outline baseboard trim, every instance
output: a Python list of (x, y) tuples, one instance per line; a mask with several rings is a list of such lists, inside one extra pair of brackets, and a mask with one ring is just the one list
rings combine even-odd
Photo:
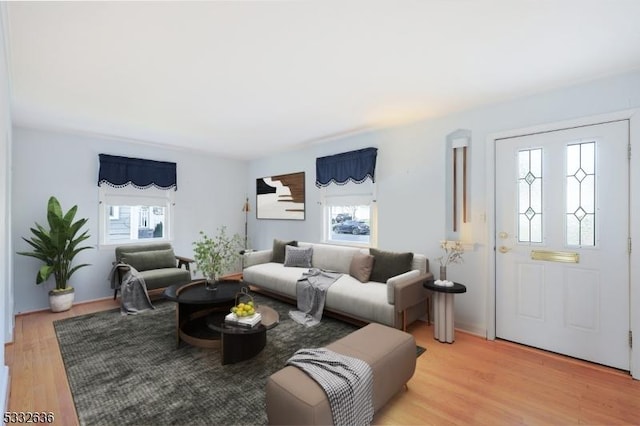
[[(113, 299), (113, 295), (94, 299), (79, 301), (74, 301), (73, 306), (88, 304), (101, 301)], [(45, 308), (41, 308), (32, 310), (22, 311), (15, 314), (16, 317), (23, 316), (31, 315), (32, 314), (39, 313), (51, 310), (49, 306)]]
[(486, 339), (487, 335), (486, 330), (475, 325), (460, 322), (456, 322), (455, 325), (456, 330), (457, 330), (478, 336)]
[(10, 382), (9, 377), (9, 370), (8, 366), (2, 366), (0, 369), (0, 401), (3, 401), (3, 405), (4, 409), (3, 412), (7, 412), (9, 407)]

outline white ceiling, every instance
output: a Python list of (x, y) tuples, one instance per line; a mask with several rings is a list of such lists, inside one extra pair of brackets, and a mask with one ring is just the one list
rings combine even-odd
[(175, 2), (12, 2), (7, 5), (9, 57), (12, 86), (12, 114), (15, 125), (92, 133), (203, 150), (234, 158), (251, 159), (360, 130), (398, 124), (441, 115), (640, 68), (640, 0), (339, 0), (297, 2), (285, 1)]

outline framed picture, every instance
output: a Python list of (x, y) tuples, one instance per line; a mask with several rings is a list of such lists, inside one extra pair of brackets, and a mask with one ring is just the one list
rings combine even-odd
[(257, 196), (256, 205), (256, 219), (272, 219), (301, 220), (305, 220), (305, 173), (302, 172), (288, 174), (278, 175), (256, 179), (256, 192)]

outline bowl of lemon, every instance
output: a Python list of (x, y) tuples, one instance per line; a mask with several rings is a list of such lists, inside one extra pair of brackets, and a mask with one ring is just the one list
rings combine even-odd
[(231, 308), (231, 312), (238, 318), (249, 318), (255, 315), (256, 312), (253, 300), (245, 303), (241, 302)]

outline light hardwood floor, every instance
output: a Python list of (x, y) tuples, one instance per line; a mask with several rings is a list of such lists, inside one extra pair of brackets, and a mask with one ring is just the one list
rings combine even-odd
[[(408, 384), (408, 390), (401, 392), (377, 414), (374, 420), (376, 424), (405, 425), (431, 424), (436, 425), (461, 424), (508, 425), (518, 424), (545, 425), (594, 424), (600, 425), (629, 424), (640, 425), (640, 381), (635, 381), (623, 372), (502, 341), (492, 341), (457, 331), (455, 344), (444, 344), (433, 340), (432, 327), (418, 321), (409, 328), (420, 346), (427, 347), (427, 352), (418, 358), (416, 373)], [(117, 302), (105, 300), (75, 306), (68, 312), (55, 314), (46, 312), (23, 315), (16, 318), (15, 342), (5, 346), (5, 359), (10, 368), (11, 382), (9, 411), (52, 411), (58, 425), (74, 425), (78, 422), (52, 324), (53, 320), (118, 307)]]

